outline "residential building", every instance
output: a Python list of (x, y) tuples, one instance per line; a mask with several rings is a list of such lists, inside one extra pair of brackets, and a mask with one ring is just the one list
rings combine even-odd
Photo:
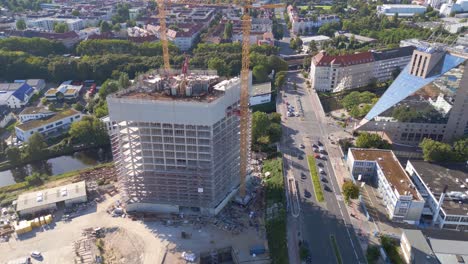
[(403, 229), (400, 241), (400, 246), (406, 263), (411, 264), (439, 264), (439, 263), (426, 238), (423, 233), (419, 230)]
[(60, 18), (46, 17), (48, 18), (31, 19), (26, 21), (27, 27), (30, 28), (41, 29), (47, 31), (54, 31), (54, 28), (55, 24), (59, 23), (63, 23), (67, 24), (69, 32), (70, 31), (77, 31), (81, 30), (85, 28), (85, 24), (83, 20), (81, 19), (64, 19)]
[(452, 229), (464, 231), (468, 230), (468, 165), (465, 163), (449, 163), (439, 164), (416, 160), (409, 160), (406, 166), (406, 170), (410, 176), (416, 187), (426, 201), (424, 209), (422, 213), (422, 221), (429, 223), (440, 228)]
[(376, 183), (378, 187), (378, 192), (387, 211), (389, 218), (393, 221), (400, 222), (404, 222), (412, 224), (418, 224), (424, 207), (424, 199), (415, 187), (396, 157), (391, 150), (367, 149), (350, 148), (348, 151), (347, 162), (353, 177), (357, 180)]
[(237, 77), (222, 81), (214, 71), (192, 71), (183, 78), (178, 71), (173, 71), (169, 76), (157, 71), (144, 75), (131, 87), (107, 97), (110, 120), (116, 123), (116, 132), (111, 138), (114, 160), (119, 169), (119, 181), (127, 211), (186, 212), (197, 212), (209, 215), (217, 214), (236, 193), (240, 182), (239, 172), (240, 152), (240, 119), (239, 115), (240, 81)]
[(38, 93), (42, 91), (46, 86), (45, 80), (41, 79), (28, 79), (26, 80), (16, 80), (13, 82), (18, 83), (23, 83), (25, 82), (34, 89), (36, 93)]
[(30, 120), (42, 119), (50, 116), (55, 114), (55, 112), (54, 112), (42, 107), (28, 107), (26, 108), (20, 112), (18, 116), (21, 123), (23, 123)]
[(401, 72), (395, 80), (360, 123), (355, 126), (355, 130), (382, 132), (392, 143), (416, 146), (425, 138), (429, 138), (440, 141), (450, 141), (468, 134), (468, 71), (465, 71), (467, 55), (459, 52), (453, 53), (435, 45), (418, 47), (414, 52), (411, 61)]
[(318, 28), (325, 24), (335, 22), (341, 21), (337, 15), (321, 15), (317, 17), (311, 14), (307, 14), (305, 17), (300, 15), (296, 8), (291, 5), (287, 7), (287, 11), (292, 28), (291, 28), (294, 33), (298, 33), (307, 32), (314, 28)]
[(87, 201), (87, 194), (85, 181), (80, 181), (82, 182), (73, 183), (63, 186), (56, 187), (33, 192), (20, 194), (16, 202), (16, 210), (20, 216), (25, 216), (32, 215), (43, 212), (48, 212), (56, 210), (61, 202), (67, 207), (71, 206), (78, 203), (82, 203)]
[(21, 108), (25, 106), (36, 91), (26, 83), (0, 83), (0, 105), (6, 105), (11, 108)]
[(45, 38), (50, 40), (54, 40), (58, 41), (62, 43), (67, 47), (70, 48), (72, 47), (80, 41), (80, 39), (78, 35), (75, 31), (71, 31), (63, 33), (46, 32), (31, 30), (8, 30), (4, 32), (6, 33), (5, 34), (10, 37), (17, 37), (34, 38), (38, 37), (39, 38)]
[(83, 85), (81, 83), (77, 83), (70, 80), (71, 81), (66, 81), (61, 84), (58, 88), (52, 88), (48, 90), (45, 94), (45, 98), (49, 101), (55, 101), (60, 100), (73, 101), (77, 99), (83, 89)]
[(253, 85), (250, 97), (250, 106), (267, 103), (271, 102), (271, 82), (266, 82), (268, 83), (257, 84)]
[(31, 135), (37, 132), (45, 136), (59, 135), (68, 130), (72, 123), (81, 120), (83, 114), (73, 109), (67, 109), (50, 116), (41, 119), (31, 120), (25, 122), (20, 124), (15, 127), (16, 135), (17, 139), (23, 141), (27, 141)]
[(107, 131), (109, 136), (110, 136), (114, 135), (117, 130), (118, 127), (115, 121), (111, 121), (109, 116), (105, 116), (105, 117), (100, 118), (101, 121), (104, 125)]
[(452, 240), (437, 239), (432, 237), (428, 239), (432, 249), (432, 250), (441, 264), (461, 264), (468, 263), (468, 241)]
[(345, 55), (332, 56), (323, 51), (314, 56), (311, 61), (311, 67), (309, 76), (313, 88), (318, 91), (332, 91), (336, 92), (346, 89), (352, 89), (366, 86), (374, 82), (381, 82), (389, 80), (393, 78), (396, 71), (400, 71), (409, 63), (414, 47), (407, 46), (399, 48), (379, 51), (364, 52)]
[(418, 14), (422, 14), (426, 12), (427, 7), (418, 5), (404, 4), (383, 4), (385, 5), (377, 6), (377, 14), (382, 15), (391, 16), (395, 16), (395, 14), (397, 14), (402, 17), (410, 17)]
[(3, 128), (7, 126), (12, 120), (15, 120), (15, 116), (13, 112), (12, 112), (10, 108), (4, 105), (0, 105), (0, 127)]

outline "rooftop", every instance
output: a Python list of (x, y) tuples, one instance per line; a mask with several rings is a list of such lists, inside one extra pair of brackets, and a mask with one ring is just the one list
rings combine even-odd
[(326, 52), (319, 52), (313, 59), (314, 64), (317, 66), (329, 66), (332, 64), (343, 66), (348, 66), (366, 63), (373, 62), (374, 60), (371, 52), (363, 52), (354, 54), (342, 55), (335, 56), (327, 55)]
[(173, 101), (202, 102), (211, 102), (221, 97), (225, 94), (226, 89), (235, 84), (239, 84), (239, 78), (236, 77), (228, 80), (222, 80), (216, 73), (216, 71), (202, 71), (192, 70), (186, 75), (174, 70), (170, 75), (157, 71), (139, 76), (132, 86), (122, 91), (110, 95), (111, 98), (125, 98), (145, 100)]
[(73, 116), (80, 113), (80, 112), (77, 111), (73, 109), (69, 109), (59, 112), (52, 116), (47, 117), (42, 119), (32, 120), (26, 122), (18, 125), (15, 127), (23, 131), (27, 131), (36, 128), (40, 127), (44, 125), (49, 124), (67, 117)]
[(448, 240), (429, 238), (430, 243), (433, 251), (436, 255), (441, 264), (465, 263), (468, 263), (468, 241)]
[(406, 47), (402, 47), (393, 49), (378, 51), (376, 51), (372, 53), (376, 61), (392, 59), (396, 58), (401, 57), (411, 56), (415, 48), (416, 47), (410, 46), (404, 46)]
[(416, 201), (422, 199), (416, 189), (412, 187), (413, 185), (411, 180), (404, 170), (401, 166), (398, 160), (391, 150), (371, 149), (364, 149), (350, 148), (355, 160), (376, 161), (379, 166), (384, 174), (387, 180), (393, 188), (397, 191), (399, 195), (405, 195), (408, 191)]
[(253, 85), (252, 87), (252, 91), (251, 96), (255, 96), (259, 95), (270, 94), (271, 92), (271, 82), (265, 82), (267, 83), (257, 84)]
[(26, 107), (21, 113), (20, 111), (20, 115), (34, 114), (43, 113), (53, 113), (53, 112), (49, 110), (42, 107)]
[(455, 163), (439, 164), (416, 160), (410, 160), (411, 165), (415, 168), (419, 176), (424, 182), (426, 186), (430, 187), (431, 191), (437, 200), (438, 200), (446, 184), (448, 187), (447, 194), (442, 207), (446, 214), (463, 215), (468, 215), (468, 199), (462, 200), (457, 196), (460, 193), (468, 195), (468, 165), (464, 163)]
[(414, 259), (414, 263), (435, 264), (439, 263), (436, 258), (424, 235), (420, 230), (416, 230), (404, 229), (403, 232), (412, 248), (411, 252)]
[(86, 196), (86, 189), (85, 180), (80, 182), (74, 183), (68, 185), (42, 190), (36, 192), (26, 193), (19, 195), (17, 202), (17, 211), (20, 211), (45, 205), (55, 203), (80, 197)]

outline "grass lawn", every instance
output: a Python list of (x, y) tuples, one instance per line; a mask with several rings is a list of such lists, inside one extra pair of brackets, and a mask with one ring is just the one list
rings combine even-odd
[(315, 158), (313, 156), (309, 155), (307, 158), (310, 172), (313, 184), (314, 190), (315, 195), (318, 202), (322, 202), (324, 201), (324, 197), (320, 182), (320, 178), (317, 171)]
[(280, 211), (278, 216), (275, 218), (266, 222), (266, 227), (269, 250), (271, 259), (273, 264), (287, 264), (289, 261), (288, 257), (286, 225), (286, 200), (284, 186), (284, 180), (282, 166), (282, 159), (278, 158), (265, 161), (263, 165), (263, 172), (271, 172), (270, 178), (265, 181), (265, 194), (267, 207), (277, 203), (281, 203), (283, 207)]

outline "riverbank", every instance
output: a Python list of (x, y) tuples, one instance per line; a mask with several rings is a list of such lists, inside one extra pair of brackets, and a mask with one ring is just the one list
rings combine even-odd
[(12, 203), (17, 197), (20, 194), (27, 191), (32, 191), (46, 188), (50, 188), (64, 181), (72, 181), (81, 174), (84, 173), (105, 168), (114, 168), (114, 162), (107, 162), (109, 163), (104, 163), (91, 167), (83, 169), (68, 172), (53, 176), (47, 177), (41, 185), (29, 185), (26, 181), (2, 187), (0, 187), (0, 207), (6, 206)]

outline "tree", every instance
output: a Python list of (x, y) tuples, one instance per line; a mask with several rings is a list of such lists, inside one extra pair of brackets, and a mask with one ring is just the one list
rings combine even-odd
[(40, 174), (36, 172), (29, 176), (25, 177), (25, 181), (31, 186), (36, 185), (41, 185), (43, 183), (43, 179), (42, 179)]
[(303, 42), (301, 38), (299, 37), (297, 37), (295, 38), (296, 50), (301, 51), (303, 47)]
[(116, 23), (112, 26), (112, 30), (116, 32), (119, 32), (121, 30), (121, 26), (120, 23)]
[(80, 14), (79, 10), (73, 10), (71, 14), (74, 16), (80, 16)]
[(308, 46), (309, 50), (308, 49), (309, 54), (314, 54), (318, 52), (318, 48), (316, 42), (317, 41), (312, 40), (309, 44)]
[(118, 82), (109, 79), (104, 82), (98, 92), (100, 98), (103, 100), (110, 94), (115, 92), (119, 90), (119, 86)]
[(282, 128), (280, 124), (276, 123), (271, 123), (268, 129), (268, 132), (270, 139), (271, 142), (276, 142), (280, 141), (282, 133)]
[(274, 113), (269, 114), (269, 118), (272, 123), (280, 124), (281, 122), (281, 114), (276, 112), (272, 112)]
[(6, 152), (7, 159), (9, 160), (12, 165), (16, 165), (21, 163), (22, 162), (21, 155), (21, 151), (19, 148), (15, 147), (11, 147), (7, 149)]
[(39, 160), (44, 158), (44, 156), (47, 152), (47, 145), (41, 133), (35, 132), (28, 140), (27, 146), (26, 149), (26, 153), (29, 160)]
[(105, 21), (102, 21), (100, 26), (100, 30), (102, 33), (111, 32), (112, 29), (109, 23)]
[(27, 27), (25, 22), (24, 19), (20, 19), (16, 21), (16, 28), (19, 30), (25, 30), (26, 28)]
[(468, 136), (467, 138), (461, 139), (455, 142), (454, 143), (453, 148), (455, 159), (458, 161), (467, 161), (468, 159)]
[(269, 125), (270, 127), (270, 122), (269, 118), (267, 114), (263, 112), (254, 112), (252, 115), (252, 140), (254, 143), (258, 141), (258, 139), (264, 136), (267, 136)]
[(423, 152), (423, 157), (425, 161), (436, 162), (443, 162), (452, 160), (453, 156), (454, 156), (450, 145), (445, 143), (439, 142), (428, 138), (424, 138), (422, 142), (421, 142), (419, 146), (420, 146)]
[(76, 103), (72, 105), (73, 109), (74, 109), (81, 112), (82, 111), (84, 110), (84, 106), (83, 105), (79, 103)]
[(208, 60), (208, 68), (213, 70), (217, 70), (217, 71), (220, 76), (228, 76), (230, 70), (227, 65), (225, 60), (222, 59), (217, 57), (215, 57)]
[(253, 66), (252, 74), (254, 78), (257, 83), (262, 83), (267, 81), (268, 79), (268, 73), (266, 67), (263, 65), (258, 65), (254, 67)]
[(227, 21), (229, 22), (225, 24), (225, 26), (223, 36), (224, 39), (231, 39), (232, 37), (233, 29), (233, 25), (231, 21)]
[(129, 87), (131, 83), (130, 82), (128, 74), (124, 72), (122, 72), (119, 77), (118, 81), (119, 89), (125, 89)]
[(103, 123), (98, 119), (94, 117), (86, 116), (81, 120), (72, 124), (69, 132), (70, 136), (73, 142), (79, 144), (84, 144), (90, 146), (102, 145), (109, 144), (109, 138), (105, 127)]
[(359, 197), (359, 193), (360, 191), (358, 186), (356, 185), (351, 181), (345, 181), (342, 186), (343, 193), (344, 199), (346, 202), (347, 204), (350, 200), (351, 199), (356, 199)]
[(386, 149), (390, 149), (391, 145), (387, 141), (383, 139), (377, 134), (370, 133), (364, 132), (365, 133), (360, 133), (356, 140), (356, 146), (359, 148), (369, 148)]
[(286, 76), (287, 72), (285, 71), (280, 71), (282, 72), (277, 72), (275, 78), (275, 85), (276, 89), (278, 89), (284, 85), (286, 81)]
[(67, 24), (63, 22), (59, 22), (61, 23), (56, 23), (54, 26), (54, 31), (57, 33), (64, 33), (69, 31), (69, 28)]

